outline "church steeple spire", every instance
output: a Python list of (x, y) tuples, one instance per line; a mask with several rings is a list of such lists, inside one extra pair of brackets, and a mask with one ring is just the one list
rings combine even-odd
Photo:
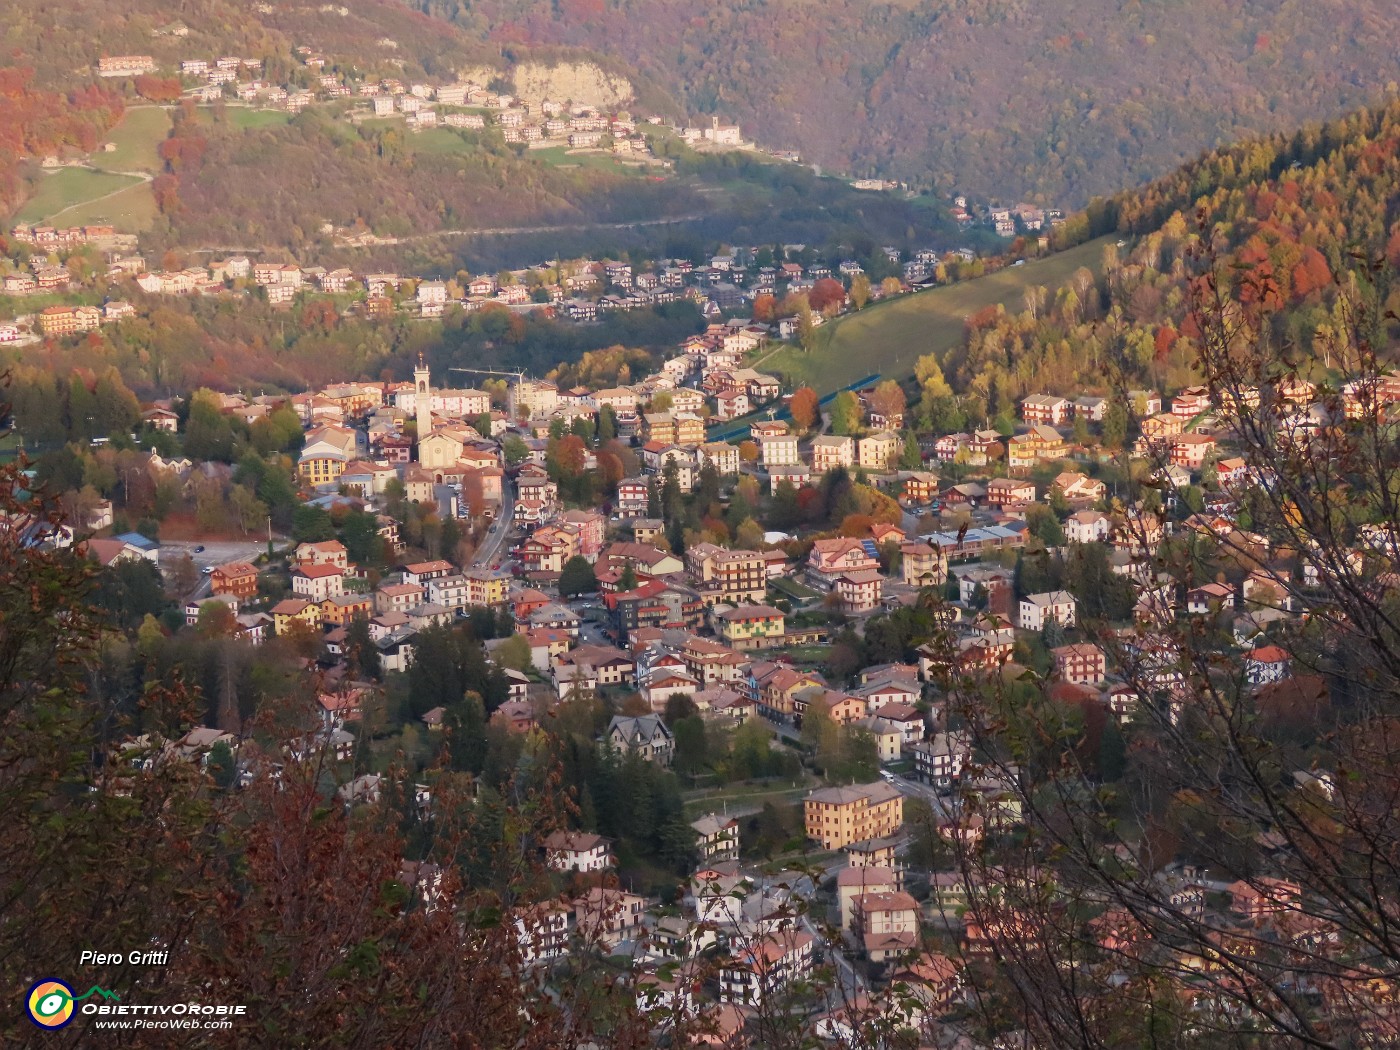
[(420, 350), (418, 361), (418, 365), (414, 372), (415, 392), (415, 407), (417, 430), (417, 439), (420, 443), (431, 435), (432, 423), (431, 403), (432, 393), (429, 370)]

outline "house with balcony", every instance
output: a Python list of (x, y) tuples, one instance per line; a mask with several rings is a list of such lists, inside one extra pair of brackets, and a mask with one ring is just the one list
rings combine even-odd
[(883, 593), (884, 578), (877, 568), (849, 570), (838, 574), (833, 581), (832, 592), (839, 598), (842, 610), (853, 613), (862, 613), (876, 609), (880, 604)]
[(740, 606), (722, 611), (717, 616), (721, 636), (726, 644), (735, 650), (744, 651), (782, 647), (786, 642), (785, 615), (782, 611), (767, 605), (754, 604)]
[(258, 592), (258, 569), (247, 562), (231, 562), (215, 566), (209, 574), (211, 595), (218, 596), (229, 595), (242, 602), (255, 598)]
[(764, 433), (757, 437), (760, 450), (760, 458), (765, 469), (776, 467), (792, 467), (801, 464), (798, 437), (784, 431), (780, 433)]
[(857, 444), (857, 464), (867, 470), (882, 472), (891, 469), (897, 460), (903, 448), (903, 442), (898, 434), (888, 431), (881, 431), (861, 437)]
[(719, 995), (721, 1003), (736, 1003), (754, 1005), (767, 998), (779, 994), (794, 982), (805, 979), (811, 973), (815, 939), (812, 934), (793, 928), (770, 932), (756, 943), (739, 950), (732, 961), (721, 969), (719, 979)]
[(971, 756), (971, 741), (967, 735), (959, 732), (941, 732), (935, 734), (927, 740), (916, 742), (906, 749), (914, 760), (916, 778), (940, 790), (948, 790), (958, 783)]
[(1073, 406), (1067, 398), (1051, 395), (1034, 394), (1022, 399), (1020, 407), (1023, 421), (1028, 425), (1045, 424), (1054, 427), (1066, 425), (1069, 421)]
[(912, 953), (920, 947), (919, 905), (909, 894), (901, 891), (883, 891), (862, 894), (854, 899), (855, 932), (868, 959), (873, 963), (883, 962)]
[(1096, 685), (1104, 681), (1107, 671), (1106, 655), (1099, 646), (1089, 643), (1079, 643), (1055, 647), (1051, 652), (1057, 677), (1064, 682), (1077, 685)]
[(546, 864), (551, 870), (562, 872), (590, 873), (608, 870), (614, 863), (610, 840), (595, 834), (579, 831), (558, 830), (547, 836), (542, 843)]
[(839, 467), (850, 468), (855, 465), (855, 440), (847, 436), (824, 436), (813, 439), (811, 446), (811, 463), (814, 473), (823, 473)]
[(916, 540), (900, 543), (900, 565), (902, 582), (908, 586), (920, 588), (942, 585), (947, 576), (948, 560), (942, 549), (924, 540)]
[(834, 589), (838, 577), (845, 573), (878, 570), (879, 561), (858, 538), (838, 538), (816, 540), (809, 554), (805, 575), (818, 588), (829, 591)]
[(1062, 627), (1073, 627), (1076, 623), (1077, 601), (1070, 592), (1062, 590), (1029, 595), (1020, 601), (1019, 608), (1019, 626), (1021, 630), (1040, 632), (1049, 622), (1054, 621)]
[(710, 813), (690, 823), (690, 827), (696, 832), (696, 847), (702, 862), (707, 864), (739, 860), (739, 826), (736, 818)]

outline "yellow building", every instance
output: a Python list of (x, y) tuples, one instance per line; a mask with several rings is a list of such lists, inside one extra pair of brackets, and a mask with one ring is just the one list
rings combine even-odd
[(468, 604), (479, 606), (495, 606), (504, 604), (507, 600), (509, 578), (503, 573), (487, 571), (468, 571), (463, 574), (468, 584)]
[(320, 605), (301, 599), (285, 599), (273, 607), (274, 630), (277, 635), (283, 635), (296, 623), (313, 630), (319, 627), (321, 612)]
[(883, 431), (864, 436), (858, 442), (857, 447), (858, 465), (868, 470), (883, 471), (888, 470), (896, 459), (902, 449), (902, 441), (896, 433)]
[(938, 586), (945, 582), (947, 574), (947, 556), (941, 549), (925, 541), (911, 541), (900, 544), (902, 581), (907, 585), (918, 587)]
[(745, 650), (780, 647), (785, 641), (785, 616), (780, 610), (766, 605), (743, 605), (720, 614), (720, 632), (725, 642), (735, 650)]
[(903, 796), (892, 785), (882, 782), (827, 788), (809, 794), (804, 803), (805, 828), (808, 837), (816, 841), (825, 849), (840, 849), (852, 843), (893, 835), (903, 824)]
[(335, 627), (347, 626), (357, 617), (368, 619), (374, 614), (372, 595), (348, 594), (323, 599), (319, 604), (320, 621), (323, 625)]
[(697, 415), (685, 413), (677, 413), (674, 417), (674, 428), (675, 432), (674, 443), (686, 447), (700, 446), (705, 440), (705, 421)]
[(298, 460), (298, 475), (304, 484), (314, 486), (335, 483), (343, 472), (346, 464), (354, 460), (357, 452), (357, 439), (355, 433), (347, 428), (327, 426), (309, 432)]

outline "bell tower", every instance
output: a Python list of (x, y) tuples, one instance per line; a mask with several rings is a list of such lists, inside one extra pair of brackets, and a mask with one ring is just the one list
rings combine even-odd
[(414, 372), (417, 439), (420, 443), (431, 435), (432, 423), (431, 400), (432, 395), (429, 370), (420, 352), (417, 367)]

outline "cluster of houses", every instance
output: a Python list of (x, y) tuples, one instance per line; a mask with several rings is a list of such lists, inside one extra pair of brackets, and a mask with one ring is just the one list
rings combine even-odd
[(1022, 202), (1012, 206), (970, 204), (968, 198), (960, 193), (953, 198), (949, 213), (951, 217), (960, 227), (965, 229), (981, 222), (992, 229), (1000, 236), (1012, 237), (1022, 234), (1037, 234), (1049, 227), (1064, 223), (1064, 213), (1062, 209)]
[[(913, 1001), (901, 1006), (907, 1027), (922, 1030), (963, 1004), (966, 989), (962, 962), (926, 947), (922, 934), (929, 921), (924, 906), (907, 892), (894, 836), (901, 824), (902, 795), (883, 783), (817, 791), (805, 801), (810, 835), (817, 824), (843, 828), (837, 846), (844, 855), (827, 891), (834, 910), (835, 943), (828, 943), (826, 925), (812, 922), (791, 873), (763, 873), (741, 864), (738, 820), (712, 812), (692, 822), (696, 860), (677, 909), (661, 909), (658, 901), (608, 886), (605, 876), (615, 863), (609, 840), (588, 832), (556, 831), (541, 844), (547, 866), (591, 888), (516, 912), (516, 931), (529, 963), (547, 963), (583, 946), (612, 953), (632, 951), (639, 999), (660, 1018), (707, 1016), (706, 1046), (745, 1046), (745, 1028), (761, 1005), (811, 977), (821, 950), (840, 950), (866, 961), (883, 980), (918, 983)], [(820, 1014), (817, 1027), (822, 1035), (838, 1036), (850, 1020), (848, 1003)], [(707, 969), (701, 956), (716, 949), (719, 963)]]
[[(422, 130), (440, 127), (470, 129), (498, 127), (506, 142), (585, 149), (608, 145), (617, 153), (649, 155), (650, 148), (630, 113), (603, 114), (593, 107), (545, 99), (530, 101), (468, 80), (441, 84), (408, 83), (393, 77), (365, 78), (336, 67), (319, 51), (303, 44), (293, 51), (303, 70), (296, 83), (263, 81), (264, 62), (260, 59), (232, 57), (188, 57), (179, 59), (173, 68), (185, 82), (185, 96), (204, 103), (232, 99), (295, 113), (314, 104), (357, 98), (365, 103), (357, 116), (404, 118), (409, 129)], [(102, 77), (132, 77), (157, 71), (161, 65), (149, 55), (102, 56), (96, 69)]]
[(541, 147), (563, 145), (573, 149), (596, 149), (607, 145), (617, 154), (650, 156), (650, 147), (632, 115), (625, 111), (605, 115), (595, 107), (546, 99), (533, 101), (494, 91), (470, 81), (434, 86), (386, 80), (376, 83), (361, 83), (356, 90), (364, 97), (374, 117), (402, 117), (410, 129), (420, 130), (438, 127), (480, 129), (489, 126), (499, 128), (505, 141)]

